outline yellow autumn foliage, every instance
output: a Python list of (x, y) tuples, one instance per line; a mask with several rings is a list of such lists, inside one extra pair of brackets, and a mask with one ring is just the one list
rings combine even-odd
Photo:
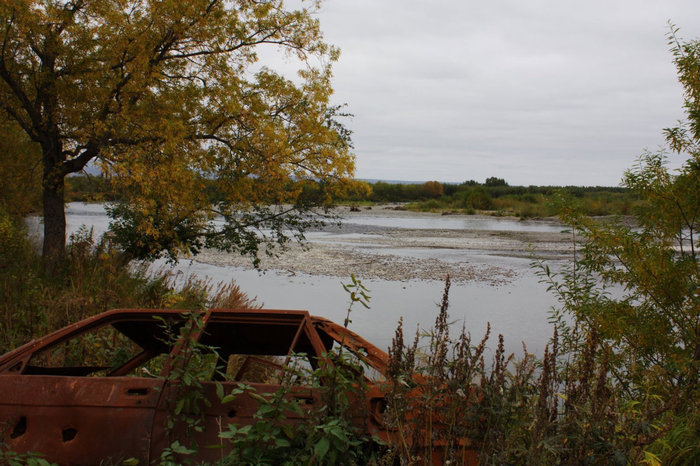
[[(344, 116), (331, 103), (331, 63), (337, 59), (338, 51), (324, 42), (315, 14), (321, 2), (304, 3), (294, 10), (280, 0), (262, 2), (203, 0), (86, 0), (67, 2), (60, 0), (6, 0), (0, 3), (0, 31), (4, 40), (0, 53), (0, 102), (10, 120), (41, 147), (45, 228), (44, 255), (59, 254), (64, 246), (63, 180), (68, 174), (98, 165), (124, 200), (112, 210), (120, 239), (141, 244), (132, 251), (137, 255), (156, 256), (162, 253), (195, 252), (201, 244), (256, 253), (257, 249), (251, 230), (275, 230), (274, 239), (282, 241), (286, 228), (303, 229), (303, 212), (311, 207), (295, 183), (310, 179), (322, 186), (338, 186), (353, 177), (354, 161), (348, 132), (338, 120)], [(258, 50), (263, 47), (282, 49), (301, 68), (297, 76), (286, 76), (258, 63)], [(216, 231), (212, 222), (215, 214), (225, 218), (226, 228)], [(288, 211), (260, 207), (265, 204), (283, 204), (296, 206)], [(332, 197), (330, 191), (314, 198), (313, 204), (323, 204)], [(217, 194), (214, 204), (204, 186), (214, 182)]]

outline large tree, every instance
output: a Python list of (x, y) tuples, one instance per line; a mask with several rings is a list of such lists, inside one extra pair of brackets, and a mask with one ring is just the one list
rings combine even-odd
[[(53, 262), (62, 256), (65, 246), (64, 178), (89, 166), (100, 167), (121, 193), (122, 201), (111, 209), (117, 234), (137, 256), (155, 257), (162, 253), (196, 252), (202, 245), (257, 254), (261, 231), (273, 242), (285, 242), (291, 231), (299, 235), (308, 219), (304, 211), (329, 199), (329, 189), (335, 189), (352, 175), (354, 164), (348, 133), (337, 120), (337, 108), (330, 106), (330, 63), (337, 58), (337, 51), (323, 42), (317, 19), (313, 15), (320, 3), (289, 10), (282, 0), (3, 0), (0, 4), (0, 104), (5, 112), (41, 149), (44, 232), (43, 256)], [(285, 65), (299, 63), (300, 72), (291, 78), (257, 63), (261, 47), (286, 51)], [(310, 191), (303, 181), (312, 179), (316, 188)], [(216, 214), (225, 221), (214, 222)]]

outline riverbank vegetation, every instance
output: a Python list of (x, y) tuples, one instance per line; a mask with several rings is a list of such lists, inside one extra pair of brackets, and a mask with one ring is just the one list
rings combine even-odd
[[(477, 213), (501, 216), (515, 216), (524, 218), (556, 216), (562, 199), (571, 199), (578, 203), (582, 212), (586, 215), (593, 216), (618, 215), (630, 215), (634, 207), (640, 205), (642, 201), (631, 191), (623, 187), (529, 186), (496, 185), (470, 181), (460, 184), (442, 184), (442, 194), (437, 196), (426, 196), (421, 185), (397, 185), (386, 190), (390, 192), (397, 189), (406, 192), (415, 191), (421, 195), (404, 196), (403, 201), (409, 203), (404, 207), (409, 210), (450, 214), (473, 214)], [(397, 199), (402, 197), (384, 194), (387, 187), (375, 182), (372, 186), (372, 195), (376, 200)]]
[[(634, 384), (624, 375), (625, 369), (618, 364), (612, 342), (596, 330), (576, 320), (573, 326), (564, 325), (557, 328), (541, 360), (524, 349), (520, 357), (505, 353), (503, 336), (498, 335), (494, 353), (490, 327), (481, 338), (474, 338), (463, 326), (455, 335), (449, 324), (449, 278), (434, 328), (416, 335), (412, 343), (407, 343), (400, 323), (390, 350), (388, 422), (399, 432), (402, 441), (391, 453), (405, 464), (428, 464), (437, 455), (453, 464), (673, 464), (677, 465), (696, 464), (700, 457), (696, 388), (683, 395), (661, 396), (657, 391), (661, 386), (650, 372), (641, 385)], [(575, 327), (577, 346), (571, 347), (571, 332)], [(437, 439), (427, 445), (425, 438)]]
[[(625, 187), (535, 186), (518, 186), (500, 185), (470, 181), (459, 184), (431, 181), (420, 184), (357, 181), (341, 190), (335, 190), (336, 194), (328, 200), (336, 204), (356, 206), (370, 206), (385, 203), (400, 203), (403, 210), (449, 214), (481, 214), (527, 218), (556, 216), (563, 199), (577, 203), (581, 212), (588, 216), (629, 215), (644, 202), (636, 193)], [(107, 179), (99, 176), (74, 176), (66, 179), (68, 201), (96, 202), (117, 201), (120, 196)], [(304, 194), (301, 199), (313, 199), (325, 191), (317, 182), (306, 180), (300, 188)], [(210, 202), (216, 202), (220, 195), (215, 183), (205, 182)]]
[[(623, 184), (643, 201), (634, 212), (634, 229), (623, 222), (598, 222), (583, 213), (576, 203), (563, 203), (558, 214), (570, 228), (575, 251), (568, 265), (555, 274), (543, 261), (532, 264), (558, 300), (550, 318), (556, 329), (540, 360), (525, 349), (521, 358), (505, 354), (501, 336), (491, 363), (484, 357), (490, 331), (476, 344), (464, 327), (457, 337), (450, 336), (448, 309), (448, 281), (436, 325), (428, 334), (417, 335), (413, 344), (405, 344), (401, 325), (391, 348), (390, 380), (393, 391), (388, 411), (397, 429), (408, 439), (400, 453), (404, 459), (427, 458), (434, 453), (414, 440), (436, 435), (453, 463), (460, 464), (468, 447), (476, 449), (481, 464), (699, 464), (700, 460), (700, 266), (697, 253), (700, 218), (700, 178), (699, 113), (693, 113), (687, 126), (665, 130), (671, 150), (690, 155), (677, 173), (669, 172), (666, 151), (642, 154), (637, 165), (626, 172)], [(700, 43), (674, 47), (682, 83), (687, 91), (686, 107), (695, 112), (700, 106), (694, 96), (700, 96), (699, 81), (684, 74), (687, 56), (700, 63)]]

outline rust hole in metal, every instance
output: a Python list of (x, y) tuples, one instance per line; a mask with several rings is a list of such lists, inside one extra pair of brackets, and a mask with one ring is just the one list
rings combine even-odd
[(131, 388), (126, 391), (127, 395), (134, 396), (143, 396), (148, 394), (149, 390), (148, 388)]
[(13, 439), (17, 438), (25, 434), (27, 426), (27, 421), (25, 416), (21, 416), (18, 421), (15, 425), (11, 434), (10, 433), (10, 438)]
[(63, 442), (67, 442), (72, 440), (76, 437), (77, 433), (77, 430), (71, 427), (67, 428), (62, 430), (62, 438)]
[(237, 413), (236, 410), (232, 409), (230, 410), (229, 410), (227, 415), (229, 418), (233, 418), (236, 417)]
[(372, 411), (376, 412), (380, 414), (384, 414), (386, 411), (387, 406), (386, 401), (384, 398), (374, 398), (370, 400)]

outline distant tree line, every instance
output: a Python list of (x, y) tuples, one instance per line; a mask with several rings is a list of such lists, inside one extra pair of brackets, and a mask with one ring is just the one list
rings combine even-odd
[(604, 192), (611, 193), (628, 193), (629, 189), (622, 187), (590, 186), (511, 186), (502, 179), (490, 177), (483, 184), (473, 180), (469, 180), (462, 183), (442, 183), (435, 181), (429, 181), (423, 184), (413, 183), (389, 183), (380, 181), (368, 184), (372, 191), (368, 200), (379, 202), (409, 202), (434, 198), (445, 196), (450, 197), (456, 194), (477, 191), (486, 193), (490, 198), (496, 198), (508, 195), (540, 194), (549, 195), (560, 192), (564, 192), (573, 197), (582, 197), (588, 193)]
[[(590, 215), (631, 214), (633, 207), (639, 203), (639, 197), (626, 187), (583, 186), (511, 186), (501, 178), (489, 177), (482, 183), (472, 180), (461, 183), (442, 183), (434, 180), (422, 183), (392, 183), (381, 181), (370, 183), (359, 181), (349, 182), (344, 180), (342, 189), (332, 183), (307, 180), (290, 180), (287, 184), (286, 191), (296, 194), (286, 199), (277, 196), (258, 199), (262, 203), (316, 203), (328, 201), (338, 203), (406, 203), (408, 209), (426, 211), (448, 211), (471, 214), (480, 211), (494, 211), (500, 215), (512, 215), (524, 217), (546, 216), (555, 215), (559, 198), (578, 200), (583, 211)], [(92, 202), (119, 201), (124, 194), (108, 180), (101, 176), (71, 176), (67, 180), (67, 200)], [(219, 202), (222, 196), (221, 184), (214, 180), (204, 182), (206, 195), (212, 204)]]

